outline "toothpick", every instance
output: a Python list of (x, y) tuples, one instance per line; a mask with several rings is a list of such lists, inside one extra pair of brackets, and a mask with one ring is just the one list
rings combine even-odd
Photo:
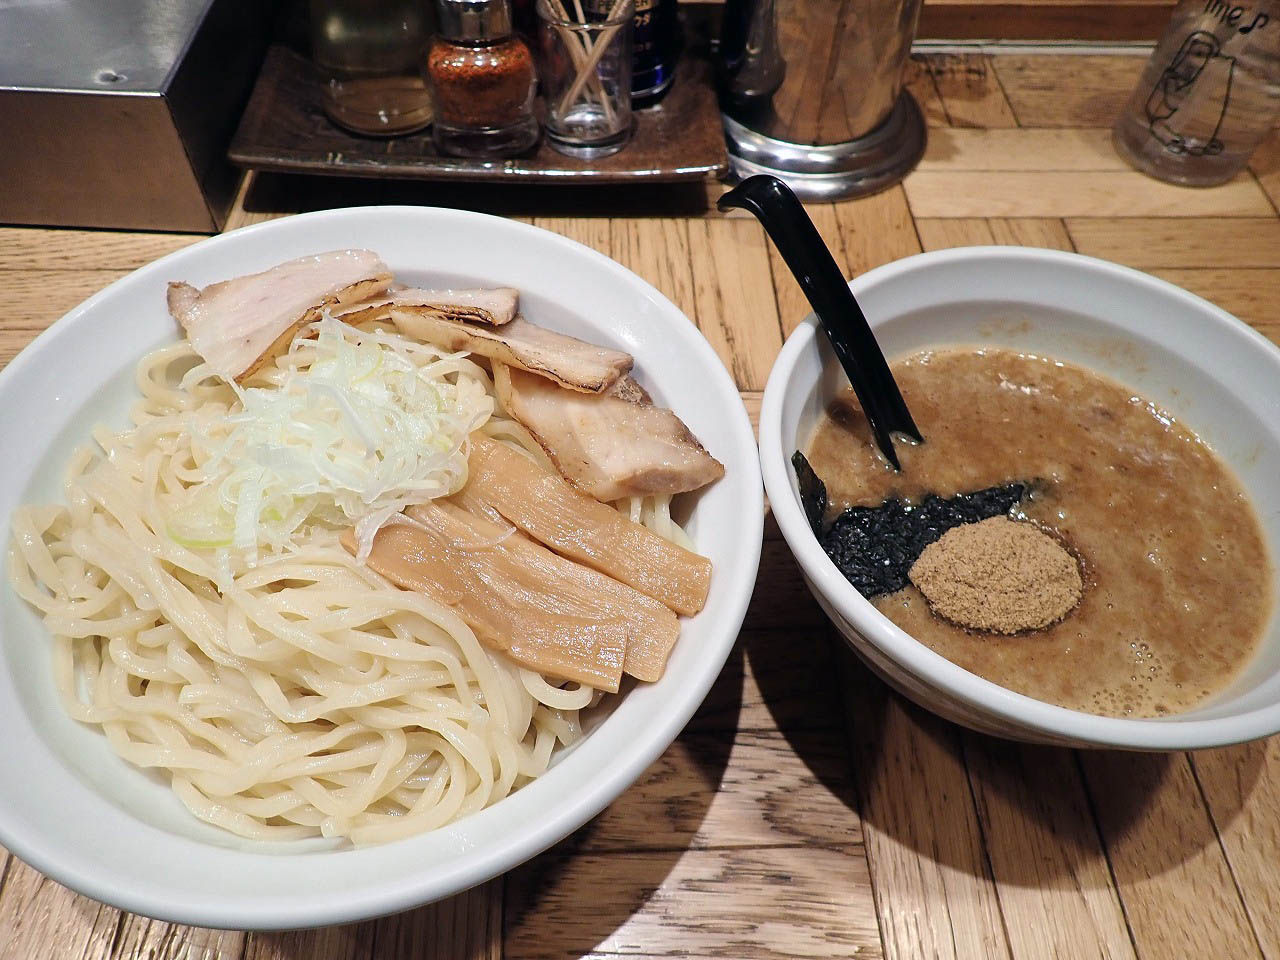
[[(558, 110), (562, 114), (576, 101), (590, 77), (595, 77), (595, 68), (623, 24), (618, 24), (605, 29), (589, 46), (585, 62), (569, 89), (559, 102)], [(612, 20), (616, 19), (627, 0), (616, 0), (607, 19)]]
[[(563, 23), (553, 24), (569, 53), (576, 69), (575, 85), (585, 74), (592, 93), (599, 100), (607, 122), (611, 127), (615, 121), (615, 111), (610, 99), (594, 69), (594, 64), (587, 66), (587, 60), (591, 42), (588, 38), (577, 33)], [(561, 20), (572, 21), (560, 0), (548, 0), (548, 4)], [(576, 94), (574, 99), (562, 100), (557, 111), (563, 115), (576, 99)], [(585, 16), (580, 0), (573, 0), (581, 22), (585, 24)], [(582, 91), (580, 86), (575, 88)]]

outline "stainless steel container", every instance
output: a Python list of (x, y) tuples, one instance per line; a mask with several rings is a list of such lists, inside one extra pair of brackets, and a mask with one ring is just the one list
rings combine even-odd
[(222, 225), (236, 185), (236, 173), (224, 156), (264, 53), (274, 3), (267, 0), (41, 0), (0, 4), (0, 222), (120, 228), (213, 231)]
[(925, 144), (925, 126), (916, 103), (902, 87), (903, 72), (914, 35), (921, 0), (728, 0), (722, 44), (722, 106), (732, 174), (738, 178), (766, 172), (785, 180), (802, 199), (831, 199), (874, 192), (900, 180), (919, 160)]

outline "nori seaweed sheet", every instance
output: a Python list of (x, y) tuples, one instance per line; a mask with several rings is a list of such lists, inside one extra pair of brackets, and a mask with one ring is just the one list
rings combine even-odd
[(793, 454), (792, 461), (793, 467), (796, 473), (801, 502), (810, 525), (816, 537), (821, 541), (821, 529), (828, 502), (827, 491), (823, 482), (816, 474), (804, 455), (798, 450)]
[(908, 504), (895, 498), (873, 507), (847, 507), (824, 532), (821, 526), (827, 503), (826, 487), (801, 452), (797, 451), (791, 459), (797, 475), (802, 504), (821, 546), (845, 577), (868, 599), (902, 589), (909, 583), (909, 570), (927, 546), (956, 526), (1008, 514), (1029, 490), (1026, 483), (1014, 482), (945, 498), (930, 494), (920, 504)]

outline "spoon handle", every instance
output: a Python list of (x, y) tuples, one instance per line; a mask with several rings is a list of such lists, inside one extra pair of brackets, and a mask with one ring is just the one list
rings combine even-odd
[(799, 284), (822, 325), (870, 423), (878, 446), (895, 469), (900, 469), (891, 434), (900, 431), (918, 441), (923, 441), (868, 323), (851, 290), (803, 206), (783, 181), (768, 175), (756, 175), (744, 181), (718, 199), (719, 210), (736, 207), (748, 210), (759, 219)]

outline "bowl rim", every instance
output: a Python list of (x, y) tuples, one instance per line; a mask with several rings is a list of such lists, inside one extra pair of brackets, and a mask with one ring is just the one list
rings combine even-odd
[[(650, 299), (662, 315), (687, 323), (688, 334), (677, 328), (679, 346), (692, 352), (706, 375), (700, 389), (724, 399), (727, 417), (717, 441), (734, 454), (742, 469), (733, 491), (742, 496), (733, 565), (722, 619), (710, 622), (701, 643), (713, 653), (704, 670), (681, 685), (643, 729), (638, 729), (615, 767), (547, 807), (513, 839), (503, 837), (440, 866), (426, 866), (411, 874), (393, 873), (377, 882), (346, 890), (337, 885), (323, 898), (278, 897), (262, 903), (243, 893), (216, 888), (200, 903), (153, 883), (145, 890), (119, 885), (129, 874), (102, 868), (95, 854), (84, 852), (68, 859), (61, 845), (42, 841), (43, 834), (23, 831), (27, 819), (0, 801), (0, 841), (17, 857), (78, 893), (119, 908), (169, 922), (238, 930), (283, 930), (351, 922), (387, 915), (455, 895), (517, 866), (575, 831), (625, 791), (674, 741), (722, 671), (746, 614), (760, 558), (765, 515), (754, 434), (739, 391), (713, 348), (677, 305), (638, 275), (615, 260), (579, 242), (528, 223), (471, 211), (421, 206), (383, 205), (321, 210), (279, 218), (208, 237), (144, 264), (86, 298), (38, 334), (0, 373), (0, 388), (41, 357), (56, 337), (122, 288), (199, 258), (201, 252), (236, 244), (251, 235), (373, 218), (402, 219), (416, 226), (429, 219), (437, 226), (460, 221), (481, 222), (591, 260), (628, 287)], [(303, 857), (306, 864), (315, 864), (316, 851), (281, 852), (232, 849), (196, 842), (216, 860), (225, 855), (244, 857), (248, 869), (256, 857)], [(368, 854), (430, 836), (432, 831), (381, 846), (333, 851), (338, 854)], [(480, 818), (523, 793), (518, 792), (455, 823)], [(572, 750), (565, 762), (583, 754)]]
[[(1049, 738), (1095, 747), (1158, 751), (1210, 748), (1253, 740), (1280, 732), (1280, 702), (1227, 717), (1198, 720), (1108, 717), (1060, 707), (1015, 692), (968, 671), (923, 645), (883, 615), (846, 580), (817, 542), (793, 493), (787, 453), (780, 457), (783, 403), (799, 361), (818, 336), (818, 322), (812, 313), (789, 335), (771, 370), (762, 399), (759, 430), (762, 474), (768, 500), (781, 532), (809, 582), (878, 652), (930, 687), (937, 688), (977, 712), (992, 716), (1012, 728)], [(858, 296), (903, 275), (944, 265), (967, 264), (977, 269), (992, 262), (1050, 264), (1081, 273), (1104, 273), (1125, 283), (1179, 299), (1210, 321), (1249, 341), (1268, 356), (1280, 377), (1280, 347), (1223, 309), (1175, 285), (1132, 268), (1071, 252), (1048, 249), (990, 245), (952, 248), (913, 255), (873, 269), (848, 282)]]

